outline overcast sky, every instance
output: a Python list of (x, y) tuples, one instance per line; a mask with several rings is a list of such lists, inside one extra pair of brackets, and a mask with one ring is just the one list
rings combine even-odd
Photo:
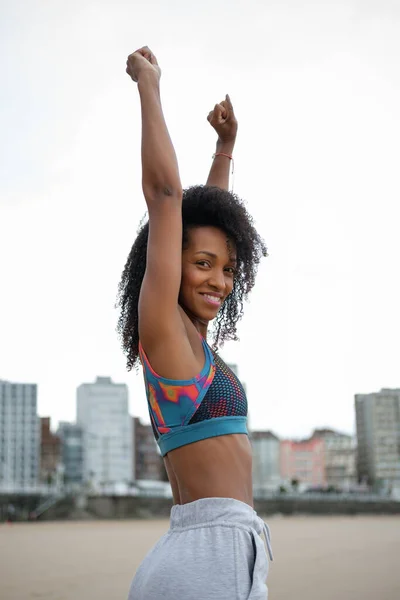
[(307, 436), (314, 427), (330, 426), (351, 433), (354, 429), (354, 394), (376, 391), (383, 387), (400, 387), (399, 169), (400, 159), (400, 9), (397, 0), (323, 1), (182, 1), (40, 1), (2, 0), (0, 26), (1, 53), (0, 248), (1, 264), (0, 379), (38, 383), (40, 415), (51, 415), (54, 421), (75, 419), (76, 387), (101, 375), (129, 385), (131, 414), (148, 417), (141, 373), (128, 373), (115, 331), (118, 314), (114, 307), (119, 278), (145, 208), (141, 187), (139, 102), (136, 87), (125, 73), (126, 55), (146, 43), (156, 53), (162, 70), (162, 97), (167, 121), (176, 150), (184, 186), (205, 182), (216, 139), (205, 115), (227, 92), (231, 95), (240, 125), (235, 156), (235, 192), (245, 199), (269, 248), (240, 328), (240, 342), (227, 344), (220, 353), (228, 361), (238, 363), (240, 376), (247, 385), (252, 429), (271, 429), (281, 436)]

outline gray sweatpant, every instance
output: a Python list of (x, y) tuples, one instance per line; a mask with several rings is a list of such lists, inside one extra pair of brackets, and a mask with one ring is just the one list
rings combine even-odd
[(206, 498), (183, 505), (172, 506), (170, 529), (159, 541), (142, 562), (132, 582), (128, 600), (266, 600), (268, 596), (266, 582), (269, 564), (263, 540), (260, 536), (264, 532), (269, 557), (272, 561), (269, 529), (250, 506), (237, 500), (226, 498)]

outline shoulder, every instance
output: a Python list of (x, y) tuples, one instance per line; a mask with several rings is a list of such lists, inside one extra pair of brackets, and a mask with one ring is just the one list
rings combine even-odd
[(213, 360), (211, 351), (182, 308), (178, 306), (177, 319), (167, 323), (161, 328), (154, 328), (151, 336), (147, 335), (140, 339), (141, 360), (152, 374), (160, 378), (171, 380), (190, 380), (198, 376), (202, 371), (206, 363)]

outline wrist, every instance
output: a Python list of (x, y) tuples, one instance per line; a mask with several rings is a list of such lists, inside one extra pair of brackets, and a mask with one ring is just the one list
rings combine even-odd
[(216, 146), (216, 152), (220, 152), (225, 153), (230, 155), (234, 152), (233, 151), (235, 144), (235, 139), (228, 140), (224, 140), (218, 139)]
[(149, 71), (145, 70), (139, 74), (138, 79), (138, 86), (139, 90), (142, 88), (146, 88), (150, 87), (159, 89), (160, 76), (153, 71)]

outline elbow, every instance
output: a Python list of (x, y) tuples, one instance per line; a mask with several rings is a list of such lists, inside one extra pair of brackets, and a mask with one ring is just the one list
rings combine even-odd
[(153, 198), (161, 199), (163, 198), (168, 199), (168, 198), (180, 200), (181, 202), (183, 193), (182, 187), (179, 182), (179, 184), (172, 184), (166, 181), (166, 182), (158, 181), (160, 182), (147, 182), (143, 180), (142, 185), (144, 195), (147, 200)]

